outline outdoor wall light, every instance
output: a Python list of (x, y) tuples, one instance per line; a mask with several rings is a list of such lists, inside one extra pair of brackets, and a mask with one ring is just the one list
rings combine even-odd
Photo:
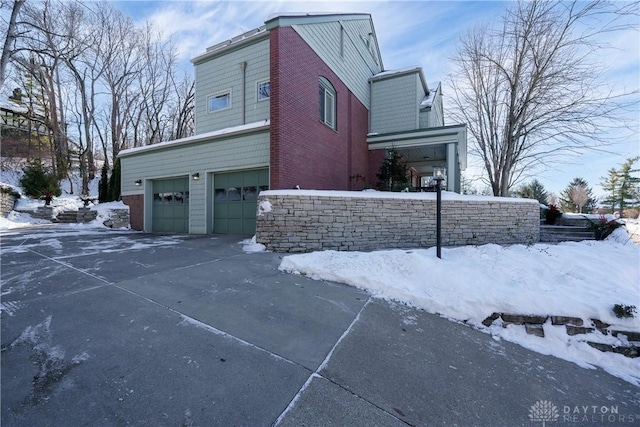
[(192, 179), (195, 180), (199, 180), (200, 178), (200, 177), (199, 173), (195, 172), (197, 173), (192, 174)]
[(142, 181), (143, 180), (139, 179), (135, 181), (135, 185), (137, 186), (141, 186), (142, 185)]

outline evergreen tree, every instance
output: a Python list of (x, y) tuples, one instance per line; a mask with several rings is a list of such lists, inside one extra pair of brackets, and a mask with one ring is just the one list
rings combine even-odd
[(98, 191), (98, 199), (99, 203), (107, 202), (109, 198), (109, 183), (108, 170), (108, 166), (107, 162), (104, 162), (101, 172), (101, 177), (99, 182)]
[(549, 202), (547, 200), (549, 195), (542, 184), (536, 179), (535, 179), (530, 183), (522, 186), (517, 189), (515, 193), (516, 197), (522, 198), (526, 198), (538, 200), (541, 204), (545, 205)]
[(618, 209), (620, 217), (623, 217), (625, 207), (636, 207), (640, 205), (640, 178), (636, 175), (639, 170), (632, 167), (640, 158), (639, 156), (634, 158), (629, 158), (619, 169), (611, 168), (608, 172), (608, 176), (601, 178), (601, 186), (607, 195), (603, 202), (607, 204), (613, 212)]
[(617, 195), (616, 195), (618, 187), (618, 172), (615, 168), (611, 168), (608, 172), (608, 176), (601, 178), (600, 186), (604, 190), (606, 194), (605, 198), (601, 200), (603, 204), (609, 206), (612, 212), (614, 211), (617, 203)]
[(407, 176), (407, 167), (400, 153), (396, 150), (392, 149), (381, 166), (379, 172), (376, 176), (379, 180), (378, 187), (380, 190), (391, 191), (398, 190), (405, 186), (409, 180)]
[(636, 169), (633, 169), (633, 165), (640, 159), (640, 157), (627, 159), (618, 172), (618, 187), (616, 195), (619, 212), (619, 216), (623, 217), (625, 207), (634, 207), (639, 205), (639, 199), (640, 195), (638, 190), (638, 186), (640, 182), (640, 177), (632, 175), (640, 170)]
[(116, 201), (120, 200), (121, 194), (121, 176), (120, 159), (118, 158), (115, 162), (109, 182), (108, 192), (109, 194), (109, 201)]
[(53, 196), (61, 196), (61, 191), (60, 184), (55, 175), (52, 171), (45, 167), (40, 159), (36, 159), (29, 162), (23, 170), (24, 174), (20, 180), (20, 184), (24, 190), (25, 194), (33, 198), (45, 198), (45, 205), (49, 205)]
[[(560, 197), (560, 207), (563, 212), (571, 212), (578, 213), (581, 206), (583, 212), (587, 213), (591, 212), (595, 209), (597, 201), (593, 196), (592, 190), (584, 179), (579, 177), (573, 179), (566, 189), (561, 192)], [(573, 199), (578, 192), (576, 191), (576, 187), (583, 187), (587, 196), (586, 204), (578, 203)]]

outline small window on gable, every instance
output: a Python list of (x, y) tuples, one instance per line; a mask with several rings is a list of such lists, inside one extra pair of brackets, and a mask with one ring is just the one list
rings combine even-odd
[(336, 129), (336, 122), (335, 118), (336, 114), (336, 94), (335, 90), (329, 81), (322, 77), (320, 77), (319, 88), (319, 117), (320, 121), (333, 129)]
[(208, 97), (208, 112), (213, 112), (231, 108), (231, 95), (230, 90), (226, 92), (221, 93)]
[(266, 82), (259, 82), (257, 86), (257, 97), (258, 101), (261, 101), (266, 100), (270, 98), (270, 82), (268, 81)]

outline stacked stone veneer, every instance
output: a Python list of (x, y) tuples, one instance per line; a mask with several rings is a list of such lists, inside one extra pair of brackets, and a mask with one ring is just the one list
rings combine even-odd
[(104, 224), (107, 226), (113, 228), (128, 228), (130, 225), (130, 216), (129, 209), (119, 209), (115, 208), (110, 210), (110, 219)]
[[(369, 250), (391, 248), (431, 247), (436, 245), (436, 201), (434, 193), (395, 193), (304, 191), (298, 195), (292, 190), (273, 190), (260, 193), (256, 225), (256, 240), (274, 252), (307, 252), (317, 250)], [(446, 246), (471, 245), (491, 243), (502, 244), (529, 244), (539, 242), (539, 202), (530, 200), (471, 196), (467, 197), (452, 193), (444, 193), (442, 203), (442, 244)]]
[(9, 191), (5, 191), (2, 189), (0, 189), (0, 215), (5, 217), (12, 211), (16, 201), (17, 197)]

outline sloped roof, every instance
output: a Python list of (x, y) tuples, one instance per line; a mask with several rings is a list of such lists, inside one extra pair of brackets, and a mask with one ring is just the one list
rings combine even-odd
[(260, 121), (221, 129), (205, 133), (195, 135), (179, 139), (167, 141), (155, 144), (132, 148), (123, 150), (118, 153), (118, 157), (124, 157), (145, 152), (157, 150), (177, 146), (181, 146), (213, 139), (232, 136), (252, 132), (268, 130), (270, 125), (270, 119)]
[(433, 99), (434, 101), (436, 95), (440, 92), (441, 88), (441, 83), (438, 81), (434, 82), (433, 83), (434, 89), (428, 91), (427, 94), (422, 101), (421, 100), (420, 107), (421, 109), (426, 108), (431, 108), (433, 105)]

